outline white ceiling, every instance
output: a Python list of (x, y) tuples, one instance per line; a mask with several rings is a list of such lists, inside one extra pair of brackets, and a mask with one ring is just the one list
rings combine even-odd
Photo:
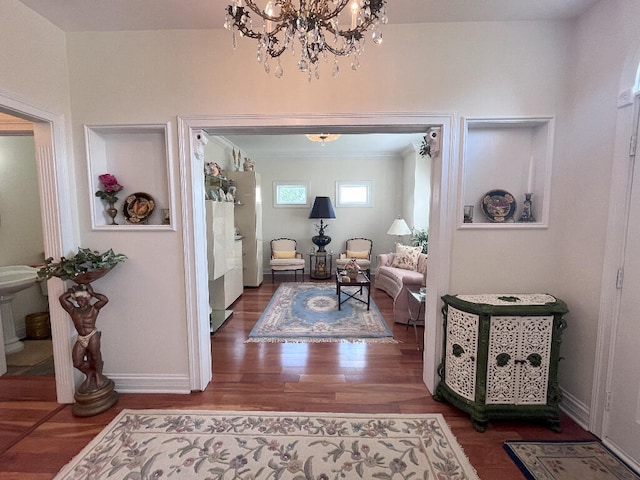
[(283, 135), (223, 135), (227, 140), (240, 147), (242, 157), (248, 156), (253, 159), (279, 159), (292, 158), (298, 159), (326, 157), (347, 156), (351, 158), (372, 158), (380, 156), (393, 156), (400, 157), (405, 150), (411, 147), (418, 150), (425, 133), (413, 134), (373, 134), (353, 134), (343, 135), (333, 142), (320, 143), (311, 141), (304, 135), (295, 134)]
[[(201, 29), (222, 28), (224, 21), (224, 10), (231, 0), (20, 0), (26, 5), (66, 32), (89, 31), (183, 29)], [(576, 17), (599, 0), (388, 0), (387, 9), (390, 23), (423, 23), (427, 22), (539, 20), (566, 19)], [(259, 4), (266, 4), (266, 0), (255, 0)]]
[[(225, 7), (231, 0), (20, 0), (27, 6), (66, 32), (180, 29), (202, 29), (223, 28)], [(599, 0), (388, 0), (387, 6), (389, 23), (412, 23), (476, 21), (559, 20), (577, 17)], [(319, 156), (346, 153), (353, 155), (397, 155), (411, 144), (419, 146), (423, 134), (388, 135), (362, 135), (344, 135), (337, 141), (322, 147), (309, 141), (302, 135), (288, 135), (285, 142), (281, 135), (246, 135), (226, 136), (230, 140), (247, 152), (266, 158), (278, 156), (297, 155), (303, 157), (307, 155)], [(266, 4), (266, 0), (256, 0), (259, 5)]]

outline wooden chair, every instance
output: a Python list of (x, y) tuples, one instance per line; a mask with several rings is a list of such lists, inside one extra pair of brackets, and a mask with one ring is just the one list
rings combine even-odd
[(359, 237), (346, 240), (345, 251), (341, 253), (338, 259), (336, 259), (336, 266), (343, 269), (350, 260), (355, 259), (362, 270), (366, 270), (367, 275), (370, 279), (371, 254), (372, 250), (372, 240), (360, 237)]
[(289, 238), (278, 238), (271, 241), (271, 257), (270, 264), (272, 272), (272, 280), (275, 284), (275, 279), (274, 275), (276, 271), (294, 271), (294, 278), (297, 282), (297, 272), (302, 270), (302, 278), (304, 281), (304, 275), (305, 261), (302, 254), (296, 250), (297, 241)]

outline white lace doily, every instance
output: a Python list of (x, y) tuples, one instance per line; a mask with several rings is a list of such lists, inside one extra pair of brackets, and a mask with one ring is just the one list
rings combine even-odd
[(465, 301), (473, 303), (495, 305), (503, 306), (508, 305), (544, 305), (548, 303), (556, 302), (556, 298), (547, 294), (479, 294), (477, 295), (456, 295), (456, 298)]

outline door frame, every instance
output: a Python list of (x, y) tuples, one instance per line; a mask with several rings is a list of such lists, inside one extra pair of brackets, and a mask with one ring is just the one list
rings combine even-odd
[[(50, 257), (58, 258), (75, 248), (78, 229), (78, 221), (71, 208), (75, 189), (70, 160), (67, 153), (64, 115), (51, 112), (23, 101), (0, 91), (0, 110), (9, 114), (32, 122), (34, 127), (35, 154), (39, 188), (45, 258)], [(76, 379), (71, 357), (71, 342), (74, 332), (64, 311), (60, 308), (51, 308), (52, 299), (57, 299), (64, 291), (64, 283), (55, 277), (47, 282), (52, 336), (57, 402), (62, 403), (73, 403)], [(3, 343), (0, 347), (0, 355), (5, 355)]]
[(609, 204), (609, 210), (603, 267), (597, 342), (590, 416), (589, 421), (589, 430), (601, 438), (604, 443), (630, 464), (638, 464), (633, 459), (629, 459), (606, 440), (607, 399), (610, 391), (610, 382), (621, 297), (621, 289), (616, 286), (617, 271), (624, 265), (626, 232), (629, 214), (633, 163), (630, 153), (630, 139), (637, 131), (640, 112), (640, 41), (635, 45), (635, 51), (628, 56), (622, 72), (617, 103), (617, 114)]
[(425, 336), (423, 380), (430, 391), (434, 391), (439, 377), (437, 373), (442, 351), (442, 323), (440, 319), (440, 297), (449, 292), (451, 245), (456, 216), (458, 177), (457, 133), (459, 129), (455, 114), (402, 113), (286, 115), (203, 115), (178, 117), (178, 137), (180, 165), (182, 217), (184, 224), (183, 233), (190, 386), (192, 390), (204, 390), (212, 377), (211, 350), (208, 303), (208, 290), (204, 204), (203, 160), (194, 155), (196, 135), (204, 128), (213, 135), (246, 134), (280, 134), (307, 133), (310, 128), (315, 131), (328, 130), (337, 133), (405, 133), (426, 132), (429, 127), (441, 126), (441, 153), (433, 159), (430, 219), (429, 223), (430, 253), (429, 274), (427, 278), (427, 295)]

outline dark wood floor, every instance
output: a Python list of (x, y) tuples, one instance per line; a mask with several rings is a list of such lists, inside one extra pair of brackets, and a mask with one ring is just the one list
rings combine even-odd
[[(594, 437), (565, 416), (562, 420), (563, 433), (554, 433), (543, 426), (525, 422), (492, 422), (486, 432), (478, 433), (472, 427), (467, 415), (447, 404), (435, 402), (422, 381), (422, 353), (416, 346), (413, 331), (397, 324), (390, 324), (400, 344), (352, 344), (344, 343), (288, 344), (244, 344), (245, 339), (277, 287), (267, 278), (260, 288), (248, 289), (233, 306), (233, 315), (212, 338), (213, 380), (205, 391), (186, 395), (148, 394), (122, 394), (117, 404), (107, 412), (88, 418), (73, 418), (70, 406), (56, 404), (54, 379), (49, 377), (0, 376), (0, 480), (50, 479), (124, 408), (143, 408), (333, 412), (384, 413), (442, 413), (482, 480), (511, 480), (524, 478), (502, 448), (503, 441), (509, 439), (589, 439)], [(373, 289), (373, 298), (385, 318), (392, 319), (391, 300), (384, 292)]]

